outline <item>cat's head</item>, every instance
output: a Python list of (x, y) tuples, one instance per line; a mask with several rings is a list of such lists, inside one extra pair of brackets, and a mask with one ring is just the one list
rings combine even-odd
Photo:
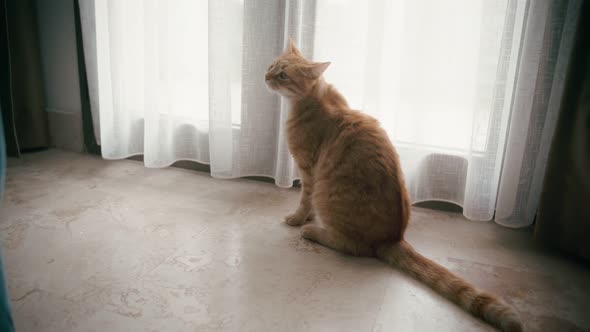
[(276, 59), (269, 67), (265, 76), (265, 83), (270, 90), (286, 97), (303, 96), (307, 95), (313, 88), (321, 78), (323, 73), (331, 62), (318, 63), (309, 61), (303, 57), (290, 38), (289, 45), (286, 51)]

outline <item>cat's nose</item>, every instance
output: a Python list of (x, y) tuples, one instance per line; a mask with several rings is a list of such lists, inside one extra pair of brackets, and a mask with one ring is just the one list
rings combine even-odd
[(268, 73), (266, 73), (265, 76), (265, 81), (269, 81), (271, 79), (271, 75)]

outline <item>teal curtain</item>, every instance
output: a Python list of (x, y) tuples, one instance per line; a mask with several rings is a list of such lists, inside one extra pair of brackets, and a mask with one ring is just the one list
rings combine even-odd
[[(10, 309), (10, 305), (4, 276), (2, 256), (0, 251), (0, 331), (5, 332), (10, 332), (14, 331), (14, 327)], [(0, 200), (2, 197), (6, 164), (6, 158), (4, 136), (4, 131), (1, 116), (0, 119)]]

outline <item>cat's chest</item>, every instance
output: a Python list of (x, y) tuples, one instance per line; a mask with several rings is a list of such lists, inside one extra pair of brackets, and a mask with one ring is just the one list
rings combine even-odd
[(287, 141), (290, 149), (292, 153), (299, 151), (308, 150), (312, 149), (312, 140), (309, 134), (309, 128), (307, 128), (296, 121), (290, 120), (287, 124)]
[(295, 159), (300, 168), (313, 166), (315, 164), (320, 147), (320, 138), (314, 127), (311, 124), (307, 125), (294, 120), (287, 121), (287, 141), (289, 150)]

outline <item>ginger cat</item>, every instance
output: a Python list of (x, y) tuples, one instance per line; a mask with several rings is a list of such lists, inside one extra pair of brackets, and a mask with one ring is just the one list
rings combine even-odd
[[(268, 69), (264, 79), (269, 89), (289, 99), (292, 106), (287, 123), (288, 146), (300, 170), (302, 185), (300, 204), (295, 212), (285, 219), (290, 226), (301, 226), (302, 236), (344, 253), (353, 255), (378, 257), (384, 261), (403, 270), (474, 315), (505, 331), (522, 331), (522, 326), (515, 311), (491, 295), (478, 290), (443, 267), (419, 254), (403, 237), (409, 219), (411, 203), (405, 186), (398, 156), (386, 133), (375, 119), (365, 114), (350, 109), (344, 97), (323, 79), (322, 75), (330, 63), (318, 63), (305, 60), (290, 39), (289, 47)], [(307, 223), (315, 217), (320, 220), (320, 224)]]

